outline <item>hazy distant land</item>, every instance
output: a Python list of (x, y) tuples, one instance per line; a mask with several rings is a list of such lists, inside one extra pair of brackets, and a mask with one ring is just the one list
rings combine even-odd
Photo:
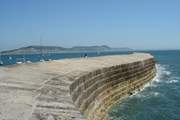
[(41, 54), (45, 53), (43, 54), (50, 53), (55, 53), (72, 52), (94, 52), (98, 51), (96, 52), (107, 51), (132, 51), (132, 49), (128, 48), (112, 48), (108, 46), (104, 45), (100, 46), (76, 46), (71, 48), (67, 48), (56, 46), (42, 46), (34, 45), (32, 46), (24, 47), (16, 49), (4, 51), (1, 52), (2, 55), (12, 55), (29, 54)]

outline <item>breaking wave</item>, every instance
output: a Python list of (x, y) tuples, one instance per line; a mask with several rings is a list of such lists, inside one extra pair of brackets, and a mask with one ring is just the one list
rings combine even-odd
[[(157, 64), (156, 67), (157, 72), (155, 78), (154, 76), (153, 80), (144, 85), (144, 87), (140, 90), (142, 91), (146, 89), (147, 88), (152, 87), (156, 87), (160, 84), (157, 84), (164, 81), (166, 82), (169, 83), (174, 83), (178, 81), (174, 80), (171, 80), (167, 81), (164, 79), (162, 79), (171, 75), (171, 72), (167, 70), (168, 66), (167, 65), (163, 65)], [(136, 96), (140, 97), (141, 95), (139, 91), (135, 91), (135, 93), (131, 96)], [(158, 93), (155, 92), (156, 93), (154, 93), (156, 97)]]

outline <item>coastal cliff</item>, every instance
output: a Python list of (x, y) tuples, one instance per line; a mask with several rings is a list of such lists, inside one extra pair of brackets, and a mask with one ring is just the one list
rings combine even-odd
[(143, 85), (152, 80), (156, 73), (155, 62), (154, 57), (149, 54), (137, 53), (136, 54), (126, 55), (121, 55), (98, 57), (91, 58), (71, 59), (62, 60), (47, 62), (27, 64), (4, 67), (0, 68), (0, 113), (1, 111), (0, 119), (9, 120), (61, 120), (104, 120), (108, 118), (108, 114), (107, 113), (110, 107), (118, 102), (122, 98), (131, 94), (133, 91), (138, 90), (143, 87)]

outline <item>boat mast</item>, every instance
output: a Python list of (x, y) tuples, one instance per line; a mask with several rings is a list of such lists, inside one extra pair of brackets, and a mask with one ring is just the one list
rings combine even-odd
[(23, 55), (23, 63), (27, 62), (26, 61), (25, 53), (26, 53), (24, 48)]
[(43, 56), (42, 43), (42, 35), (40, 38), (40, 54), (41, 56), (40, 61), (44, 61)]
[(0, 63), (1, 61), (1, 51), (0, 53)]
[(3, 65), (3, 62), (1, 58), (1, 51), (0, 53), (0, 65)]

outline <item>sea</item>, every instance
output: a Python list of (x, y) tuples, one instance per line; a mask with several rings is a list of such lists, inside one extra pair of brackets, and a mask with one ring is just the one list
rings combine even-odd
[(39, 54), (31, 54), (15, 55), (4, 55), (0, 56), (0, 61), (4, 62), (2, 63), (4, 64), (0, 66), (5, 66), (14, 65), (22, 63), (26, 63), (39, 62), (43, 60), (44, 61), (58, 60), (74, 58), (81, 58), (85, 56), (86, 54), (88, 58), (89, 57), (103, 56), (110, 55), (115, 55), (130, 54), (134, 52), (130, 51), (126, 52), (120, 51), (121, 52), (115, 51), (109, 51), (105, 52), (106, 51), (102, 52), (75, 52), (69, 53), (71, 52), (63, 53), (54, 53), (48, 54), (50, 53), (45, 54), (47, 53)]
[(157, 64), (156, 66), (157, 70), (157, 74), (155, 78), (150, 83), (146, 84), (143, 90), (132, 95), (118, 103), (117, 105), (113, 106), (109, 112), (109, 120), (180, 120), (180, 51), (178, 50), (173, 50), (171, 51), (149, 51), (155, 58), (157, 60)]
[[(122, 100), (117, 104), (110, 109), (109, 112), (109, 120), (180, 120), (180, 50), (166, 50), (162, 51), (140, 51), (150, 53), (154, 56), (157, 62), (156, 66), (157, 70), (157, 72), (156, 76), (151, 82), (147, 83), (142, 91), (137, 92), (134, 94)], [(1, 56), (1, 58), (4, 64), (3, 66), (15, 65), (19, 62), (23, 62), (27, 61), (32, 62), (39, 62), (42, 58), (46, 61), (51, 60), (57, 60), (69, 58), (80, 58), (84, 56), (84, 54), (87, 54), (88, 57), (104, 56), (109, 55), (115, 55), (130, 54), (133, 52), (89, 52), (87, 53), (70, 53), (50, 54), (44, 54), (43, 56), (39, 54), (31, 55), (11, 55)], [(30, 64), (28, 63), (23, 63), (26, 64)]]

